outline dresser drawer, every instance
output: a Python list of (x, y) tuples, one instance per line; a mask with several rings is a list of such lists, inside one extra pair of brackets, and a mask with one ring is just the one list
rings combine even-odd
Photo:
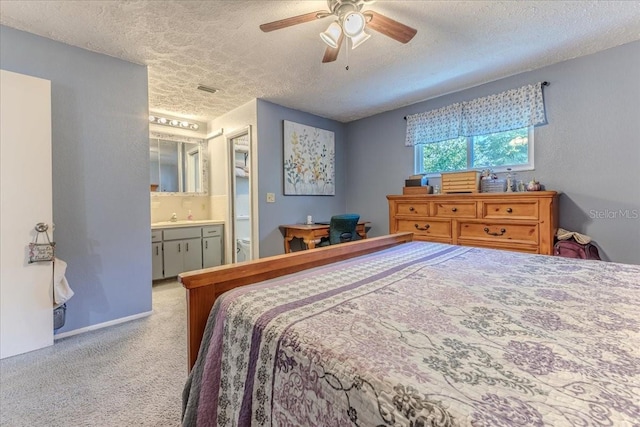
[(460, 218), (476, 218), (476, 202), (452, 201), (445, 201), (443, 202), (436, 202), (433, 204), (434, 208), (432, 215), (437, 217)]
[(512, 243), (538, 245), (539, 240), (538, 233), (538, 224), (515, 224), (507, 222), (502, 222), (492, 221), (491, 223), (458, 221), (458, 240), (462, 242), (463, 240), (472, 241), (506, 241)]
[(452, 221), (429, 218), (427, 219), (400, 219), (396, 220), (397, 228), (398, 232), (412, 232), (417, 236), (424, 236), (450, 239), (452, 235), (451, 222)]
[(429, 203), (424, 201), (423, 203), (419, 202), (413, 203), (407, 202), (396, 203), (396, 215), (412, 215), (429, 216)]
[(154, 242), (161, 242), (162, 240), (162, 230), (152, 230), (151, 233), (151, 241)]
[(494, 219), (514, 219), (537, 220), (539, 216), (539, 205), (538, 201), (513, 201), (508, 203), (502, 202), (482, 202), (482, 214), (483, 218)]

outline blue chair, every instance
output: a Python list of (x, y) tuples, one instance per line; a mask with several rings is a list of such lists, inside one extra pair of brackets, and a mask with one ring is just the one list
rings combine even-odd
[(329, 228), (329, 238), (322, 238), (318, 246), (325, 246), (337, 244), (360, 239), (360, 237), (356, 231), (356, 227), (360, 218), (359, 214), (345, 214), (341, 215), (335, 215), (331, 217)]

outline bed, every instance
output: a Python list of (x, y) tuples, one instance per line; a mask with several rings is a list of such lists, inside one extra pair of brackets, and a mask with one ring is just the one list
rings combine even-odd
[(196, 426), (555, 426), (640, 426), (640, 266), (579, 260), (470, 247), (411, 241), (411, 234), (399, 234), (181, 275), (188, 296), (190, 361), (194, 362), (183, 396), (183, 425)]

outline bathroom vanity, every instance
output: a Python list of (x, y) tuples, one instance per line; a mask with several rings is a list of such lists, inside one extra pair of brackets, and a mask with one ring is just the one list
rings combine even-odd
[(223, 242), (224, 238), (224, 223), (220, 221), (198, 220), (200, 221), (183, 221), (154, 223), (151, 227), (152, 243), (152, 280), (174, 277), (183, 272), (222, 265), (224, 258)]

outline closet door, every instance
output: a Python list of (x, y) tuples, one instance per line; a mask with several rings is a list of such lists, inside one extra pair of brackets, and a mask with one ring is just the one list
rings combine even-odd
[(53, 271), (51, 262), (28, 264), (27, 247), (34, 237), (36, 224), (41, 222), (49, 225), (49, 232), (52, 237), (52, 170), (51, 147), (51, 96), (50, 81), (11, 72), (0, 70), (0, 291), (0, 359), (27, 352), (53, 344), (53, 322), (52, 289)]

